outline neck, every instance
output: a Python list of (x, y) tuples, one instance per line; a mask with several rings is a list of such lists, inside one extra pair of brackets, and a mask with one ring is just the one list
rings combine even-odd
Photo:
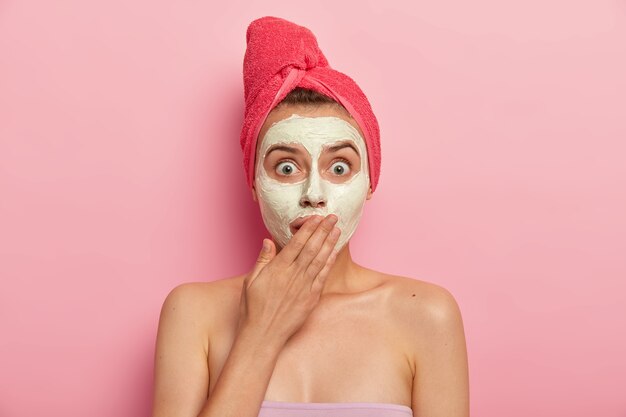
[[(334, 294), (347, 294), (359, 291), (356, 285), (358, 282), (357, 276), (363, 268), (355, 263), (352, 259), (348, 241), (338, 253), (335, 262), (325, 278), (324, 286), (321, 293), (321, 297)], [(279, 253), (283, 248), (277, 247)]]
[(332, 267), (326, 276), (324, 286), (321, 293), (321, 297), (331, 294), (344, 294), (354, 292), (354, 285), (360, 268), (352, 259), (349, 246), (349, 242), (347, 242), (337, 255), (336, 259)]

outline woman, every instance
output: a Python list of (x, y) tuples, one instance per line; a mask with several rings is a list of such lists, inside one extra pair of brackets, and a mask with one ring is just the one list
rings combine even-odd
[(380, 163), (378, 126), (365, 96), (352, 79), (330, 68), (309, 30), (279, 18), (265, 17), (250, 23), (244, 70), (246, 113), (241, 140), (248, 183), (272, 239), (265, 239), (255, 266), (249, 273), (208, 283), (185, 283), (172, 290), (163, 304), (156, 343), (154, 417), (246, 417), (335, 416), (340, 417), (391, 416), (467, 417), (469, 413), (468, 366), (462, 318), (456, 301), (446, 289), (428, 282), (376, 272), (352, 261), (348, 243), (357, 226), (365, 201), (370, 199), (377, 183)]

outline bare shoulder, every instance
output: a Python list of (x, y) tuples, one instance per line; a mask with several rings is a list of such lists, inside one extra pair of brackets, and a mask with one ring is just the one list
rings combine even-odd
[(171, 303), (181, 304), (190, 309), (200, 309), (228, 304), (232, 297), (239, 297), (242, 283), (242, 276), (233, 276), (208, 282), (187, 282), (179, 284), (170, 291), (166, 298), (165, 303)]
[(458, 308), (455, 298), (449, 290), (442, 286), (428, 281), (404, 276), (389, 274), (365, 268), (364, 268), (368, 281), (379, 289), (382, 289), (392, 303), (402, 308), (408, 308), (416, 312), (432, 315), (433, 317), (452, 312)]
[(425, 281), (406, 277), (392, 276), (389, 280), (394, 307), (393, 319), (394, 327), (398, 332), (397, 336), (411, 365), (413, 375), (411, 400), (413, 412), (417, 415), (442, 416), (469, 416), (469, 374), (466, 342), (461, 313), (458, 303), (450, 291), (440, 285)]
[(443, 286), (427, 281), (403, 276), (386, 274), (378, 272), (373, 272), (379, 275), (381, 282), (384, 282), (389, 298), (389, 310), (393, 320), (404, 334), (413, 335), (413, 340), (409, 341), (414, 347), (418, 340), (425, 341), (431, 339), (426, 335), (432, 335), (436, 333), (448, 332), (457, 333), (462, 329), (462, 318), (460, 308), (453, 294)]
[(221, 325), (223, 320), (216, 320), (216, 318), (224, 319), (228, 312), (234, 312), (238, 305), (242, 286), (243, 275), (238, 275), (207, 282), (186, 282), (177, 285), (169, 292), (163, 303), (161, 315), (175, 313), (181, 321), (201, 331), (206, 351), (208, 351), (208, 336)]
[(238, 298), (236, 286), (237, 279), (235, 277), (211, 282), (191, 282), (179, 284), (168, 293), (162, 305), (155, 347), (153, 416), (170, 416), (177, 415), (196, 416), (205, 402), (211, 378), (210, 371), (207, 365), (208, 354), (210, 350), (209, 335), (211, 326), (219, 329), (223, 320), (222, 309), (231, 307), (228, 300)]
[[(446, 386), (451, 386), (451, 381), (467, 381), (467, 366), (465, 338), (461, 313), (458, 303), (450, 291), (442, 286), (428, 281), (401, 276), (377, 273), (379, 282), (384, 283), (381, 287), (386, 300), (384, 304), (386, 313), (382, 317), (393, 331), (395, 343), (408, 360), (414, 380), (414, 393), (419, 389), (419, 395), (413, 394), (416, 403), (428, 403), (420, 395), (427, 395), (432, 386), (435, 393), (438, 382)], [(461, 394), (452, 394), (451, 396), (461, 397)], [(424, 381), (433, 381), (430, 386)]]

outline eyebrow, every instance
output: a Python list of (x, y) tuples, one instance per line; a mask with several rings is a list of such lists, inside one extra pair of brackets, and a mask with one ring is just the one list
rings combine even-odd
[(292, 154), (296, 154), (300, 152), (300, 150), (296, 148), (285, 145), (272, 145), (268, 151), (267, 151), (265, 156), (267, 157), (272, 152), (278, 150), (284, 151)]
[(339, 144), (327, 147), (328, 151), (335, 152), (341, 149), (348, 147), (352, 149), (358, 156), (360, 154), (352, 142), (348, 141), (345, 141)]
[[(344, 141), (336, 145), (329, 146), (325, 148), (327, 150), (331, 152), (335, 152), (341, 149), (346, 148), (350, 148), (358, 155), (360, 154), (352, 142), (348, 141)], [(266, 154), (266, 158), (272, 152), (276, 150), (281, 150), (292, 154), (296, 154), (300, 152), (300, 149), (286, 145), (272, 145)]]

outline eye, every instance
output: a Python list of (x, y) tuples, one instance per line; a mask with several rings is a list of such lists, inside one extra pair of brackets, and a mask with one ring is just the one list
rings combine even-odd
[(293, 174), (297, 169), (295, 164), (293, 162), (289, 161), (284, 161), (276, 165), (276, 172), (278, 175), (289, 176)]
[(349, 161), (342, 158), (343, 159), (339, 160), (332, 165), (331, 168), (334, 174), (341, 176), (345, 176), (347, 172), (349, 174), (351, 171), (351, 164)]

